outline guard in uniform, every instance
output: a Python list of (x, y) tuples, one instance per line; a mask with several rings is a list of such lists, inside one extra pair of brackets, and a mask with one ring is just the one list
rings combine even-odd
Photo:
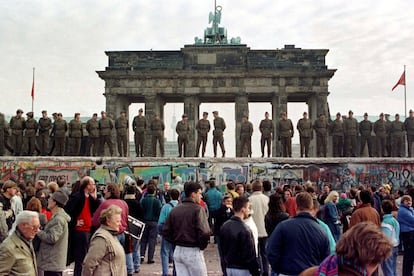
[(187, 148), (189, 139), (190, 129), (188, 122), (188, 116), (185, 114), (182, 115), (182, 120), (177, 123), (176, 128), (176, 132), (178, 135), (177, 139), (178, 145), (178, 153), (179, 153), (178, 157), (183, 157), (181, 156), (187, 157)]
[(330, 132), (332, 136), (333, 148), (333, 157), (343, 157), (343, 143), (344, 135), (343, 122), (341, 118), (341, 114), (339, 112), (336, 114), (336, 118), (330, 125)]
[(408, 157), (412, 157), (412, 144), (414, 141), (414, 111), (410, 109), (409, 113), (409, 117), (405, 119), (404, 126), (405, 126), (407, 142), (408, 150)]
[(348, 114), (348, 118), (346, 118), (344, 122), (345, 150), (344, 155), (347, 157), (357, 157), (357, 145), (358, 125), (358, 121), (354, 118), (353, 117), (353, 112), (350, 110)]
[(134, 117), (132, 126), (134, 133), (134, 138), (136, 157), (142, 156), (141, 157), (145, 156), (144, 155), (144, 149), (145, 137), (147, 126), (147, 121), (145, 117), (144, 115), (143, 117), (143, 109), (141, 108), (139, 109), (139, 113), (138, 115)]
[(40, 155), (43, 156), (47, 156), (49, 152), (49, 139), (50, 131), (52, 127), (52, 123), (51, 119), (47, 116), (47, 112), (48, 111), (44, 110), (42, 112), (42, 116), (39, 120), (38, 122), (39, 130), (40, 150)]
[(100, 154), (101, 156), (105, 156), (105, 144), (108, 145), (110, 156), (113, 156), (114, 152), (112, 138), (112, 130), (114, 126), (112, 120), (106, 116), (106, 112), (105, 111), (101, 111), (101, 118), (99, 121), (99, 125), (100, 145)]
[(94, 113), (91, 119), (88, 120), (86, 124), (86, 129), (88, 132), (88, 140), (86, 154), (87, 156), (91, 156), (91, 149), (92, 151), (92, 156), (98, 156), (99, 154), (100, 143), (99, 140), (99, 129), (98, 114)]
[(121, 158), (122, 157), (126, 157), (128, 153), (128, 131), (129, 125), (128, 120), (126, 117), (126, 112), (121, 110), (120, 115), (117, 119), (116, 118), (115, 125), (117, 137), (117, 142), (118, 152)]
[(213, 121), (214, 128), (213, 133), (213, 145), (214, 157), (217, 157), (217, 144), (219, 144), (222, 152), (222, 156), (224, 159), (225, 155), (224, 138), (223, 134), (226, 127), (226, 126), (225, 122), (223, 118), (219, 117), (218, 112), (219, 111), (213, 111), (214, 120)]
[(300, 137), (300, 157), (303, 157), (305, 154), (305, 157), (309, 157), (309, 150), (310, 142), (313, 137), (313, 131), (312, 124), (311, 120), (307, 117), (307, 112), (303, 112), (303, 118), (299, 119), (298, 123), (297, 124), (297, 129), (299, 133)]
[(197, 145), (195, 158), (199, 156), (200, 147), (202, 143), (202, 157), (206, 156), (205, 155), (207, 140), (207, 135), (211, 128), (209, 120), (207, 119), (208, 115), (208, 112), (203, 112), (203, 118), (198, 121), (196, 125), (197, 134)]
[(389, 120), (390, 114), (385, 114), (385, 118), (387, 133), (386, 147), (387, 151), (387, 156), (390, 157), (392, 156), (392, 137), (392, 123), (390, 119)]
[(54, 136), (55, 144), (55, 156), (64, 156), (66, 152), (66, 133), (68, 129), (68, 125), (66, 121), (63, 118), (63, 117), (62, 113), (57, 113), (57, 118), (54, 122), (52, 130), (52, 135)]
[(70, 155), (73, 156), (79, 156), (80, 154), (81, 140), (83, 136), (83, 131), (82, 124), (80, 120), (80, 113), (75, 113), (74, 115), (74, 119), (72, 119), (69, 123), (69, 129), (70, 149)]
[(29, 112), (25, 115), (27, 116), (26, 124), (25, 122), (26, 128), (24, 134), (26, 146), (27, 154), (29, 156), (33, 156), (36, 149), (36, 136), (38, 128), (38, 124), (36, 120), (33, 118), (34, 116), (33, 112)]
[(325, 114), (321, 113), (318, 118), (314, 123), (313, 127), (315, 131), (316, 135), (316, 143), (317, 157), (327, 157), (327, 140), (329, 125), (326, 119)]
[(363, 156), (363, 152), (366, 144), (368, 145), (368, 149), (369, 157), (373, 157), (372, 149), (371, 136), (372, 128), (373, 130), (372, 122), (368, 120), (368, 114), (364, 112), (364, 120), (362, 120), (359, 124), (359, 132), (361, 136), (360, 139), (360, 156)]
[(152, 132), (152, 153), (155, 158), (157, 155), (157, 143), (158, 141), (159, 145), (161, 157), (164, 157), (164, 133), (165, 127), (164, 123), (160, 118), (158, 114), (155, 114), (152, 122), (150, 126), (150, 128)]
[[(253, 124), (249, 121), (248, 120), (248, 116), (244, 115), (242, 119), (242, 121), (240, 131), (240, 140), (241, 144), (240, 153), (242, 157), (251, 157), (252, 155), (251, 139), (253, 131)], [(247, 146), (247, 154), (245, 154), (245, 149)]]
[(403, 142), (405, 127), (404, 128), (404, 123), (400, 121), (399, 113), (395, 115), (395, 120), (393, 121), (391, 125), (392, 147), (392, 157), (401, 157), (403, 156), (402, 151), (403, 153)]
[(374, 127), (373, 127), (376, 138), (376, 156), (379, 157), (386, 157), (387, 134), (387, 129), (386, 122), (384, 119), (384, 115), (385, 114), (381, 113), (378, 120), (374, 123)]
[(281, 141), (282, 151), (282, 156), (285, 157), (292, 157), (292, 138), (294, 134), (294, 130), (293, 125), (290, 119), (287, 118), (287, 116), (286, 112), (281, 112), (281, 120), (279, 121), (278, 132), (279, 140)]
[(16, 156), (20, 156), (22, 152), (21, 153), (23, 142), (23, 132), (25, 128), (25, 120), (22, 116), (23, 112), (23, 110), (19, 109), (16, 112), (16, 116), (13, 116), (10, 121), (9, 125), (11, 130), (11, 142), (13, 150), (14, 155)]
[(6, 148), (10, 150), (10, 146), (8, 146), (8, 140), (7, 142), (9, 135), (9, 125), (5, 119), (4, 114), (2, 113), (0, 113), (0, 156), (1, 156), (5, 155), (6, 149)]
[(261, 133), (261, 153), (262, 153), (261, 157), (264, 157), (264, 150), (266, 144), (267, 146), (267, 157), (270, 157), (271, 153), (272, 138), (274, 130), (274, 128), (273, 123), (271, 119), (269, 119), (269, 113), (265, 111), (265, 119), (261, 120), (259, 127), (259, 129)]

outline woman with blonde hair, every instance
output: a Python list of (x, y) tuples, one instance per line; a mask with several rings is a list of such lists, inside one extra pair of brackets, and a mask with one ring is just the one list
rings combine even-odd
[(385, 235), (377, 225), (371, 222), (360, 222), (348, 230), (337, 243), (336, 250), (336, 254), (328, 256), (319, 266), (312, 267), (302, 272), (299, 276), (311, 276), (315, 275), (336, 276), (370, 276), (376, 271), (379, 265), (391, 255), (393, 245), (389, 238)]
[(338, 192), (334, 191), (331, 191), (325, 200), (325, 205), (322, 211), (324, 217), (324, 221), (328, 226), (331, 231), (334, 238), (336, 242), (340, 239), (341, 233), (341, 226), (340, 217), (336, 204), (338, 202), (339, 196)]
[(83, 262), (82, 276), (99, 275), (110, 275), (123, 276), (127, 275), (125, 253), (123, 248), (117, 238), (121, 225), (121, 217), (122, 209), (115, 205), (111, 205), (102, 211), (99, 218), (101, 225), (92, 237), (90, 243), (89, 249)]

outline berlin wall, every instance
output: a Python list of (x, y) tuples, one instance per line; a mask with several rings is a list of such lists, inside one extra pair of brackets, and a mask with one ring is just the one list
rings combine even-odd
[(129, 158), (42, 157), (0, 157), (1, 171), (1, 182), (11, 178), (22, 181), (36, 180), (41, 179), (47, 182), (55, 181), (58, 176), (64, 176), (70, 184), (87, 174), (102, 183), (112, 182), (121, 184), (127, 175), (139, 177), (147, 181), (155, 176), (159, 178), (160, 188), (165, 181), (171, 182), (173, 187), (182, 182), (177, 182), (179, 176), (183, 182), (191, 180), (204, 181), (214, 177), (219, 185), (225, 185), (227, 180), (231, 179), (237, 183), (248, 182), (253, 179), (270, 179), (275, 187), (294, 182), (303, 183), (308, 180), (320, 189), (324, 183), (330, 183), (334, 189), (346, 191), (362, 184), (369, 184), (377, 186), (384, 184), (390, 184), (396, 189), (403, 189), (410, 185), (414, 185), (414, 159), (410, 158), (400, 159), (390, 158), (386, 159), (376, 158), (321, 158), (299, 159), (291, 158), (287, 159), (277, 158), (264, 159), (258, 158), (235, 158), (215, 159), (187, 158), (183, 159), (171, 158), (147, 158), (143, 159)]

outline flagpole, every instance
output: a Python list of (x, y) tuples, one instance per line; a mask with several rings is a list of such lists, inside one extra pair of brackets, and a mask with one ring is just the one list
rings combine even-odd
[(33, 73), (32, 88), (31, 94), (32, 100), (32, 106), (31, 111), (34, 112), (34, 91), (35, 75), (35, 69), (33, 66)]
[(405, 118), (407, 118), (407, 109), (406, 94), (406, 78), (407, 80), (406, 73), (406, 65), (404, 65), (405, 82), (404, 89), (404, 96), (405, 112)]

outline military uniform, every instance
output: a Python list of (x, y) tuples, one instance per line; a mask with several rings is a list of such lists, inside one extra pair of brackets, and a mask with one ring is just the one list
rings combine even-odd
[(343, 122), (341, 119), (337, 118), (331, 123), (330, 127), (330, 131), (332, 135), (333, 151), (333, 157), (343, 157), (343, 141), (344, 135)]
[(0, 156), (6, 155), (5, 154), (6, 151), (5, 151), (8, 146), (7, 147), (7, 142), (9, 135), (9, 126), (4, 117), (4, 114), (0, 113)]
[(134, 138), (136, 157), (141, 156), (141, 158), (144, 154), (145, 133), (146, 131), (147, 125), (147, 121), (145, 117), (146, 116), (139, 116), (139, 115), (134, 117), (132, 126), (134, 133)]
[[(240, 153), (242, 157), (251, 157), (252, 154), (251, 139), (253, 131), (253, 126), (251, 122), (246, 120), (247, 121), (245, 121), (241, 123), (240, 134), (240, 138), (241, 144)], [(247, 156), (245, 153), (245, 149), (247, 146)]]
[(344, 155), (347, 157), (357, 157), (357, 145), (358, 125), (358, 121), (354, 118), (349, 118), (349, 117), (344, 120), (344, 133), (345, 139), (344, 144), (345, 142), (344, 151)]
[(152, 153), (155, 158), (157, 155), (157, 141), (159, 144), (161, 157), (164, 157), (164, 132), (165, 126), (163, 122), (158, 118), (159, 119), (154, 119), (151, 124), (150, 128), (152, 132)]
[(202, 157), (206, 156), (205, 155), (207, 140), (207, 135), (211, 128), (209, 120), (205, 119), (201, 119), (197, 122), (196, 127), (196, 129), (198, 134), (197, 139), (197, 148), (196, 157), (198, 157), (201, 144), (202, 144)]
[(83, 136), (83, 134), (82, 123), (78, 120), (74, 119), (69, 122), (69, 129), (70, 149), (70, 155), (73, 156), (79, 156), (80, 154), (81, 140)]
[(392, 123), (386, 116), (386, 120), (387, 138), (386, 142), (387, 156), (390, 157), (392, 156), (392, 130), (391, 132), (392, 127)]
[(267, 156), (270, 157), (272, 144), (272, 135), (274, 131), (273, 123), (272, 120), (268, 119), (264, 119), (260, 121), (259, 129), (261, 133), (261, 149), (262, 157), (264, 157), (264, 150), (266, 144), (267, 146)]
[(329, 126), (327, 120), (317, 119), (314, 123), (313, 127), (315, 131), (316, 135), (316, 145), (317, 157), (326, 157), (327, 155), (327, 139)]
[[(404, 124), (406, 132), (407, 143), (408, 149), (408, 157), (412, 157), (412, 144), (414, 141), (414, 117), (411, 117), (411, 116), (407, 118), (406, 119), (404, 123)], [(410, 114), (412, 113), (410, 109)]]
[(213, 134), (213, 145), (214, 157), (217, 157), (217, 144), (219, 144), (222, 152), (222, 157), (226, 157), (225, 156), (224, 137), (223, 136), (224, 130), (226, 129), (226, 125), (224, 119), (220, 117), (216, 117), (213, 122), (214, 127)]
[(39, 130), (40, 150), (40, 154), (43, 156), (47, 156), (49, 152), (49, 141), (50, 131), (52, 127), (52, 122), (50, 118), (48, 117), (45, 118), (41, 117), (38, 122)]
[(36, 149), (36, 136), (38, 128), (38, 124), (36, 120), (34, 119), (33, 118), (33, 114), (32, 117), (28, 117), (25, 124), (26, 128), (24, 134), (26, 146), (27, 153), (29, 156), (33, 156)]
[(359, 132), (361, 136), (360, 139), (360, 156), (362, 156), (366, 144), (368, 145), (368, 149), (369, 157), (373, 157), (372, 148), (371, 138), (372, 126), (372, 122), (371, 122), (368, 120), (362, 120), (359, 124)]
[(400, 121), (394, 120), (391, 125), (391, 139), (392, 145), (391, 143), (392, 149), (392, 157), (401, 157), (403, 156), (402, 151), (403, 153), (403, 142), (405, 127), (404, 128), (404, 123)]
[(285, 157), (292, 157), (292, 141), (293, 133), (294, 133), (292, 121), (289, 119), (281, 119), (279, 122), (279, 129), (278, 127), (279, 133), (280, 141), (282, 145), (282, 156)]
[(305, 154), (305, 157), (309, 157), (309, 150), (310, 142), (313, 137), (312, 124), (311, 120), (307, 118), (300, 118), (297, 124), (297, 129), (299, 133), (300, 137), (300, 155), (302, 158)]
[(105, 144), (107, 144), (109, 149), (110, 155), (111, 156), (113, 156), (114, 152), (112, 138), (112, 132), (113, 126), (114, 128), (113, 122), (110, 118), (106, 117), (105, 118), (101, 118), (99, 121), (99, 125), (100, 145), (100, 155), (103, 156), (105, 155)]
[(54, 123), (52, 130), (52, 135), (54, 136), (55, 144), (55, 156), (61, 156), (65, 155), (66, 137), (66, 133), (68, 129), (68, 126), (66, 121), (61, 118), (58, 118)]
[(87, 121), (86, 125), (86, 129), (88, 132), (88, 139), (87, 150), (86, 152), (87, 156), (91, 156), (91, 148), (92, 150), (92, 155), (94, 156), (98, 156), (99, 154), (100, 143), (99, 142), (99, 123), (97, 119), (92, 118)]
[(121, 116), (116, 119), (115, 124), (116, 131), (117, 137), (117, 142), (118, 152), (120, 156), (122, 156), (126, 157), (128, 153), (128, 130), (129, 126), (127, 118)]
[(22, 117), (13, 116), (10, 121), (9, 125), (11, 130), (11, 140), (13, 151), (15, 156), (20, 156), (21, 154), (22, 147), (23, 143), (23, 132), (25, 128), (25, 119)]
[(183, 121), (179, 121), (176, 126), (176, 132), (178, 135), (177, 140), (178, 144), (178, 148), (179, 156), (177, 157), (183, 157), (181, 156), (187, 157), (187, 149), (190, 131), (190, 128), (188, 122), (186, 122), (182, 120)]
[(379, 157), (386, 157), (387, 134), (387, 128), (386, 121), (382, 119), (378, 119), (374, 124), (374, 125), (373, 129), (376, 136), (376, 156)]

